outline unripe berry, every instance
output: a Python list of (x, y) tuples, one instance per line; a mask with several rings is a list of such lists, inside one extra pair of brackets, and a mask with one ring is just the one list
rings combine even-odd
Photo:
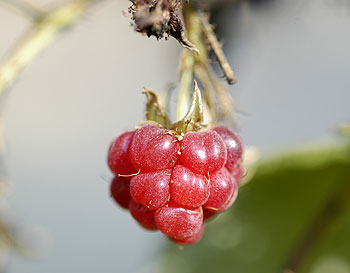
[(155, 211), (152, 211), (144, 207), (140, 204), (136, 203), (133, 199), (131, 199), (129, 205), (130, 212), (133, 217), (140, 225), (146, 229), (151, 230), (157, 230), (156, 223), (155, 225), (154, 219), (154, 215)]
[(130, 182), (130, 192), (132, 197), (136, 202), (141, 204), (145, 207), (151, 210), (154, 210), (166, 204), (169, 198), (169, 186), (171, 173), (171, 169), (157, 172), (147, 173), (137, 175), (132, 178)]
[(204, 176), (199, 174), (194, 173), (189, 169), (181, 165), (177, 165), (173, 170), (171, 183), (170, 186), (170, 191), (171, 199), (180, 205), (190, 208), (195, 208), (200, 206), (204, 204), (208, 200), (209, 194), (208, 184)]
[(110, 189), (111, 195), (116, 202), (122, 207), (128, 209), (130, 198), (131, 200), (129, 185), (129, 181), (123, 178), (116, 176), (112, 181)]
[(180, 160), (184, 166), (189, 168), (194, 172), (206, 175), (209, 173), (213, 173), (217, 171), (223, 167), (226, 162), (227, 154), (225, 144), (221, 137), (214, 131), (201, 132), (203, 133), (190, 132), (185, 134), (181, 143), (181, 153)]
[(193, 236), (199, 232), (202, 226), (203, 220), (203, 213), (201, 207), (197, 209), (193, 210), (177, 206), (170, 203), (168, 207), (162, 207), (157, 210), (155, 214), (155, 220), (156, 224), (160, 231), (166, 235), (175, 239), (182, 240)]
[(112, 172), (117, 175), (120, 174), (126, 175), (131, 174), (136, 172), (130, 160), (130, 145), (134, 136), (134, 132), (125, 132), (112, 142), (109, 150), (108, 157), (108, 164)]

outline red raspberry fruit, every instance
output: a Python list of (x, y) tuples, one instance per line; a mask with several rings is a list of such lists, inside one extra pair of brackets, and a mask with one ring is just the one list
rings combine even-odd
[(135, 170), (130, 160), (130, 145), (134, 136), (134, 132), (125, 132), (112, 142), (109, 150), (108, 157), (108, 164), (112, 172), (117, 175), (121, 174), (125, 175), (135, 173)]
[(131, 161), (135, 169), (141, 169), (142, 172), (157, 171), (169, 168), (173, 168), (177, 160), (177, 155), (179, 148), (176, 137), (168, 130), (160, 129), (154, 125), (146, 125), (137, 130), (136, 132), (131, 145), (130, 149), (130, 153)]
[(132, 197), (136, 202), (141, 204), (151, 210), (154, 210), (166, 204), (169, 198), (169, 187), (171, 175), (171, 169), (157, 172), (147, 173), (137, 175), (132, 178), (130, 182), (130, 192)]
[(129, 181), (123, 178), (119, 177), (115, 177), (112, 181), (110, 189), (111, 195), (116, 202), (122, 207), (128, 209), (129, 207), (129, 202), (131, 198), (130, 193), (129, 185)]
[(236, 164), (231, 172), (231, 174), (236, 180), (239, 185), (243, 176), (244, 171), (243, 167), (241, 163), (237, 163), (239, 164)]
[(238, 193), (238, 183), (234, 183), (234, 188), (233, 192), (231, 196), (224, 206), (223, 205), (219, 211), (224, 211), (231, 207), (235, 200), (236, 200)]
[(170, 188), (170, 195), (172, 200), (181, 205), (185, 207), (194, 208), (198, 207), (202, 205), (207, 201), (209, 196), (208, 193), (208, 184), (204, 176), (199, 174), (194, 173), (189, 169), (181, 165), (177, 165), (173, 170), (171, 183)]
[(154, 221), (154, 215), (155, 211), (152, 211), (137, 203), (135, 201), (131, 199), (129, 205), (130, 212), (134, 219), (143, 227), (148, 230), (157, 230), (157, 227)]
[(212, 175), (210, 179), (209, 188), (209, 196), (208, 201), (204, 204), (204, 208), (217, 212), (223, 211), (225, 206), (229, 201), (234, 191), (236, 181), (234, 179), (230, 174), (226, 168), (222, 168), (222, 169)]
[(213, 129), (213, 130), (217, 132), (223, 140), (225, 144), (227, 151), (227, 160), (225, 166), (230, 172), (233, 172), (236, 164), (241, 162), (242, 158), (243, 150), (243, 146), (242, 141), (239, 136), (226, 127), (224, 126), (219, 126)]
[(227, 153), (224, 141), (215, 131), (208, 131), (202, 133), (190, 132), (185, 134), (181, 143), (181, 154), (180, 159), (183, 165), (189, 168), (193, 171), (199, 173), (207, 175), (208, 173), (212, 173), (217, 171), (225, 165), (227, 157)]
[(183, 244), (192, 244), (197, 242), (201, 239), (204, 229), (204, 222), (230, 207), (236, 198), (239, 184), (243, 172), (242, 159), (243, 146), (238, 136), (225, 127), (221, 126), (205, 132), (191, 132), (181, 135), (174, 131), (160, 128), (154, 125), (146, 125), (133, 132), (127, 132), (118, 137), (112, 144), (109, 151), (108, 162), (110, 169), (118, 176), (114, 178), (111, 187), (111, 193), (116, 202), (124, 208), (129, 208), (131, 215), (144, 228), (150, 230), (158, 229), (172, 241)]
[(201, 240), (202, 237), (204, 232), (204, 223), (203, 223), (201, 228), (200, 228), (199, 232), (194, 235), (194, 236), (184, 239), (181, 240), (179, 239), (168, 237), (170, 240), (180, 244), (191, 245), (189, 244), (194, 244)]
[(157, 226), (161, 231), (163, 233), (169, 237), (176, 238), (174, 239), (182, 240), (193, 236), (199, 232), (203, 222), (203, 213), (201, 207), (194, 210), (188, 209), (178, 206), (175, 204), (170, 205), (167, 207), (162, 207), (157, 210), (155, 214), (155, 221)]

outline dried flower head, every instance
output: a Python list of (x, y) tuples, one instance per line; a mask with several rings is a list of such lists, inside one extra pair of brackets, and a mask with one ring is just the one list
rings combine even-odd
[(132, 16), (132, 20), (134, 21), (136, 31), (146, 34), (149, 37), (154, 36), (158, 39), (164, 38), (164, 35), (171, 36), (178, 40), (181, 45), (192, 50), (197, 51), (196, 47), (191, 43), (188, 40), (185, 34), (184, 27), (180, 15), (183, 4), (183, 0), (131, 0), (132, 6), (128, 9)]

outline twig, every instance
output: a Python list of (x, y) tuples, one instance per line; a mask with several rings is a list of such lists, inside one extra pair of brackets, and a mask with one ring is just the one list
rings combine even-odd
[(0, 68), (0, 97), (3, 95), (5, 90), (10, 87), (23, 69), (38, 56), (38, 54), (48, 47), (55, 39), (60, 32), (73, 24), (93, 2), (97, 2), (97, 0), (77, 0), (58, 7), (49, 12), (36, 24), (34, 24), (32, 29), (25, 36), (13, 52), (7, 59)]
[(209, 23), (207, 15), (200, 11), (198, 11), (199, 18), (203, 27), (203, 31), (213, 51), (216, 56), (221, 67), (229, 84), (234, 84), (236, 81), (234, 74), (222, 50), (222, 46), (221, 45), (218, 41), (216, 35), (214, 34), (212, 25)]
[(23, 14), (33, 20), (37, 20), (37, 19), (42, 17), (45, 15), (45, 11), (42, 10), (36, 6), (32, 3), (25, 0), (0, 0), (0, 4), (3, 4), (16, 11), (19, 13)]
[(207, 76), (211, 82), (214, 87), (214, 90), (216, 94), (220, 107), (216, 110), (217, 114), (216, 114), (218, 118), (228, 119), (226, 120), (231, 124), (229, 125), (237, 129), (237, 122), (232, 112), (236, 108), (233, 99), (224, 85), (223, 87), (223, 83), (219, 81), (218, 80), (212, 72), (208, 64), (207, 66), (206, 64), (205, 68), (207, 72)]

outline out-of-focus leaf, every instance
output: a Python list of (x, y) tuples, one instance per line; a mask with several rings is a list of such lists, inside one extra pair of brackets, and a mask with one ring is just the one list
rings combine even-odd
[[(304, 149), (262, 160), (259, 164), (255, 176), (246, 186), (242, 188), (233, 207), (206, 225), (206, 229), (203, 240), (194, 246), (185, 246), (182, 251), (174, 244), (170, 245), (165, 253), (163, 272), (200, 273), (210, 272), (221, 273), (275, 273), (279, 272), (314, 273), (348, 273), (350, 268), (349, 254), (350, 250), (350, 214), (349, 210), (350, 190), (350, 169), (349, 146), (343, 144)], [(285, 271), (289, 267), (294, 271)]]

